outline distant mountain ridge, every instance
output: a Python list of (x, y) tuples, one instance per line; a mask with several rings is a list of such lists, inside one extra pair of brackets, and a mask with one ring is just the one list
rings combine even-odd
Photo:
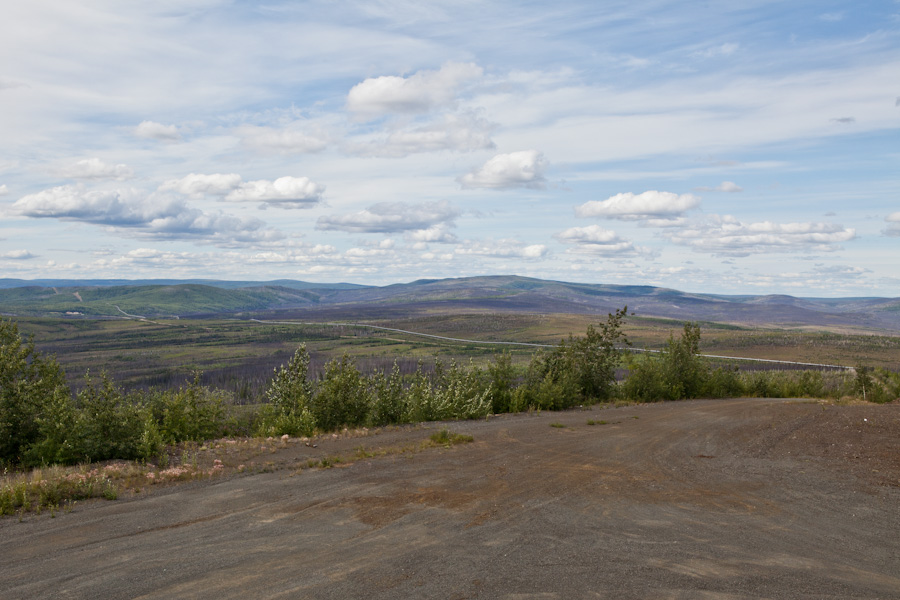
[(249, 287), (276, 286), (298, 289), (354, 289), (363, 288), (369, 286), (347, 283), (313, 283), (295, 280), (247, 281), (218, 280), (206, 279), (142, 279), (138, 280), (116, 279), (91, 279), (87, 280), (57, 279), (26, 280), (10, 278), (0, 278), (0, 289), (27, 287), (118, 287), (160, 285), (178, 285), (195, 284), (227, 289), (237, 289)]
[(180, 316), (253, 316), (351, 320), (388, 315), (410, 315), (425, 311), (457, 311), (605, 314), (625, 305), (638, 316), (786, 327), (843, 327), (900, 332), (900, 298), (801, 298), (785, 295), (720, 295), (693, 293), (651, 286), (572, 283), (515, 276), (485, 276), (434, 280), (428, 279), (377, 287), (348, 284), (322, 284), (285, 280), (254, 282), (199, 280), (84, 280), (0, 280), (0, 314), (23, 316), (60, 316), (111, 317), (126, 314), (153, 317)]

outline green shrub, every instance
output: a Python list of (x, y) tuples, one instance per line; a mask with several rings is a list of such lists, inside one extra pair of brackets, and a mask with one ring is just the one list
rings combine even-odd
[(854, 392), (858, 396), (870, 402), (877, 403), (883, 403), (890, 402), (900, 397), (900, 374), (889, 371), (883, 368), (874, 369), (866, 366), (858, 365), (855, 369), (855, 375), (853, 383)]
[(346, 353), (339, 359), (331, 360), (326, 364), (324, 374), (318, 385), (312, 401), (312, 410), (317, 425), (322, 429), (328, 431), (344, 426), (357, 426), (365, 424), (369, 416), (370, 397), (367, 382), (359, 372), (351, 358)]
[(200, 385), (200, 375), (198, 371), (194, 381), (185, 388), (179, 390), (178, 395), (182, 402), (186, 407), (185, 413), (190, 424), (181, 431), (186, 431), (185, 440), (200, 441), (217, 438), (223, 435), (226, 422), (226, 404), (229, 400), (226, 392)]
[[(709, 381), (710, 373), (708, 364), (699, 354), (700, 329), (697, 324), (686, 323), (681, 337), (677, 340), (671, 335), (666, 346), (657, 356), (645, 355), (630, 360), (628, 377), (622, 387), (622, 393), (629, 398), (646, 402), (700, 397), (706, 391), (710, 391)], [(719, 377), (724, 381), (726, 373), (719, 373)]]
[(371, 379), (372, 401), (370, 416), (371, 425), (379, 426), (402, 423), (407, 419), (408, 414), (404, 381), (397, 361), (395, 361), (389, 376), (385, 376), (384, 371), (379, 371), (373, 374)]
[[(11, 321), (0, 319), (0, 463), (21, 464), (27, 451), (30, 461), (55, 461), (57, 455), (66, 456), (70, 450), (67, 436), (57, 428), (52, 419), (55, 415), (69, 420), (71, 413), (71, 392), (66, 384), (64, 374), (54, 359), (44, 357), (35, 349), (33, 339), (23, 343), (16, 324)], [(46, 444), (40, 444), (46, 435), (52, 435), (53, 439)]]
[(492, 413), (498, 413), (513, 412), (513, 392), (515, 388), (516, 373), (513, 367), (510, 353), (506, 351), (499, 355), (489, 364), (487, 369), (489, 385), (489, 397)]
[(549, 352), (537, 351), (528, 365), (523, 384), (510, 394), (510, 409), (521, 410), (526, 408), (545, 409), (563, 409), (578, 405), (611, 399), (616, 392), (616, 369), (621, 361), (621, 353), (617, 345), (630, 345), (621, 328), (628, 311), (625, 307), (614, 314), (609, 314), (606, 321), (597, 327), (590, 325), (584, 337), (570, 336)]
[(138, 442), (138, 453), (141, 458), (145, 459), (149, 459), (160, 454), (165, 445), (165, 439), (159, 427), (157, 420), (154, 416), (153, 411), (148, 407), (143, 412), (143, 424), (140, 438)]
[(744, 387), (737, 367), (718, 367), (710, 372), (707, 377), (702, 388), (701, 397), (714, 398), (720, 398), (739, 397), (745, 395)]
[(879, 400), (881, 402), (890, 402), (900, 398), (900, 373), (889, 371), (883, 368), (879, 368), (875, 370), (875, 378), (884, 391)]
[(60, 393), (53, 396), (46, 403), (42, 412), (36, 417), (39, 428), (39, 438), (25, 452), (23, 463), (28, 466), (36, 466), (48, 464), (70, 464), (76, 462), (81, 456), (81, 446), (77, 425), (77, 415), (74, 404), (70, 395)]
[(699, 354), (700, 330), (699, 325), (692, 323), (686, 323), (680, 339), (676, 340), (671, 335), (662, 354), (663, 377), (671, 399), (690, 398), (695, 398), (699, 397), (709, 371), (707, 363)]
[(421, 360), (415, 373), (409, 377), (409, 383), (406, 389), (406, 408), (404, 422), (420, 422), (432, 420), (439, 420), (438, 412), (434, 404), (435, 396), (431, 381), (423, 372)]
[(491, 402), (489, 394), (489, 387), (484, 380), (481, 370), (476, 368), (471, 362), (468, 368), (462, 368), (453, 361), (449, 370), (443, 378), (443, 384), (438, 388), (434, 390), (434, 401), (433, 408), (436, 419), (430, 420), (459, 419), (469, 419), (486, 417), (491, 411)]
[(117, 388), (106, 374), (102, 373), (98, 384), (88, 373), (85, 377), (86, 385), (77, 397), (78, 412), (75, 425), (78, 442), (78, 454), (89, 462), (115, 458), (130, 459), (140, 457), (139, 446), (144, 423), (144, 416), (133, 398), (128, 398)]
[[(165, 443), (172, 444), (188, 441), (199, 441), (221, 437), (225, 432), (227, 424), (226, 415), (226, 399), (225, 392), (211, 389), (200, 384), (200, 374), (196, 372), (193, 381), (186, 386), (173, 391), (149, 393), (144, 401), (155, 417), (159, 435)], [(154, 434), (149, 428), (146, 432), (149, 440)]]
[(745, 393), (752, 397), (759, 397), (763, 398), (776, 397), (781, 397), (773, 379), (771, 372), (761, 371), (753, 371), (744, 376), (744, 383)]
[(642, 354), (631, 358), (628, 362), (628, 374), (620, 389), (621, 395), (629, 399), (645, 402), (654, 402), (669, 399), (669, 393), (665, 385), (661, 361), (656, 357), (649, 354)]
[(256, 432), (265, 436), (283, 435), (306, 436), (313, 434), (316, 423), (310, 407), (312, 399), (312, 387), (308, 379), (309, 357), (305, 345), (301, 345), (287, 365), (275, 370), (275, 374), (265, 394), (268, 403), (261, 409)]

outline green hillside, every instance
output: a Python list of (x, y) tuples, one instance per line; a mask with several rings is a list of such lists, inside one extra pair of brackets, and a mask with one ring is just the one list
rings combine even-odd
[(80, 316), (120, 316), (124, 313), (149, 317), (178, 316), (304, 306), (317, 302), (319, 297), (315, 292), (276, 287), (266, 287), (239, 289), (224, 289), (205, 285), (186, 284), (180, 285), (45, 288), (29, 287), (0, 290), (0, 312), (13, 315)]

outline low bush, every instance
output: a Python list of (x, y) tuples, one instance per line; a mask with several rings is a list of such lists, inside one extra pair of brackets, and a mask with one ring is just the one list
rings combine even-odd
[(312, 412), (317, 426), (324, 430), (333, 430), (343, 426), (355, 427), (366, 424), (371, 403), (368, 382), (360, 373), (348, 355), (344, 354), (340, 359), (334, 359), (326, 364), (324, 374), (320, 380), (311, 401)]
[[(703, 393), (717, 391), (710, 384), (711, 373), (708, 364), (699, 354), (700, 329), (698, 325), (689, 323), (684, 325), (684, 331), (678, 340), (670, 336), (666, 346), (658, 355), (645, 354), (631, 358), (628, 376), (622, 387), (622, 393), (626, 398), (647, 402), (663, 400), (674, 400), (700, 397)], [(727, 373), (718, 373), (723, 385), (727, 383)]]
[(78, 457), (88, 462), (116, 458), (127, 459), (138, 458), (140, 454), (139, 449), (145, 418), (139, 405), (125, 395), (112, 382), (106, 374), (102, 373), (99, 383), (87, 374), (85, 387), (77, 396), (78, 413), (75, 422)]
[(287, 435), (296, 436), (311, 435), (315, 428), (315, 419), (311, 410), (312, 388), (308, 378), (309, 358), (305, 345), (301, 345), (287, 365), (276, 369), (265, 395), (267, 403), (260, 412), (256, 429), (259, 434), (265, 436)]

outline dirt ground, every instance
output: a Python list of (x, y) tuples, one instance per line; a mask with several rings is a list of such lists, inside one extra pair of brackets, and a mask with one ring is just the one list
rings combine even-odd
[[(125, 500), (93, 502), (66, 513), (0, 521), (0, 598), (244, 598), (544, 598), (726, 598), (900, 598), (900, 404), (839, 406), (807, 401), (741, 399), (684, 402), (496, 417), (489, 420), (389, 429), (364, 437), (317, 438), (315, 448), (296, 442), (270, 456), (269, 472), (239, 475), (171, 487)], [(473, 443), (404, 453), (392, 451), (422, 441), (442, 426), (474, 437)], [(369, 452), (389, 450), (384, 456), (356, 460), (328, 469), (307, 469), (309, 459), (352, 455), (361, 445)]]

